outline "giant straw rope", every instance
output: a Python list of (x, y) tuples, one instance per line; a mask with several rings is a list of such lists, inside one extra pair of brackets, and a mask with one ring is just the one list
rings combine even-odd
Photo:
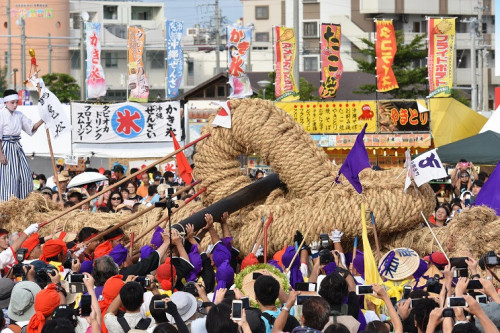
[[(363, 186), (363, 194), (359, 195), (345, 178), (341, 176), (342, 184), (333, 184), (338, 170), (304, 130), (291, 116), (268, 101), (257, 99), (245, 99), (230, 101), (232, 124), (232, 129), (214, 128), (209, 124), (203, 129), (203, 133), (211, 132), (211, 136), (196, 145), (194, 177), (203, 180), (200, 186), (207, 187), (201, 202), (192, 202), (173, 216), (174, 223), (248, 185), (251, 181), (241, 170), (238, 155), (256, 153), (278, 173), (287, 188), (274, 190), (264, 202), (258, 202), (230, 215), (229, 226), (234, 237), (234, 243), (245, 254), (252, 250), (254, 236), (260, 227), (262, 217), (273, 213), (274, 220), (269, 231), (269, 252), (273, 253), (292, 241), (296, 229), (305, 232), (312, 224), (309, 242), (316, 239), (321, 232), (327, 233), (336, 228), (344, 232), (345, 249), (349, 248), (355, 235), (361, 235), (360, 203), (364, 202), (368, 211), (373, 211), (381, 244), (383, 250), (404, 246), (411, 247), (422, 255), (438, 249), (428, 229), (421, 226), (420, 210), (429, 217), (435, 206), (434, 194), (428, 184), (416, 189), (412, 186), (403, 194), (404, 177), (397, 177), (402, 170), (373, 171), (368, 169), (361, 172), (360, 179)], [(460, 254), (467, 250), (476, 257), (500, 246), (500, 220), (489, 208), (477, 207), (459, 214), (447, 227), (435, 229), (437, 236), (451, 256)], [(57, 214), (57, 206), (47, 202), (38, 194), (32, 194), (24, 202), (14, 199), (0, 205), (0, 227), (12, 225), (18, 230), (34, 221), (41, 221)], [(102, 230), (105, 225), (116, 223), (127, 217), (119, 214), (73, 212), (60, 220), (68, 226), (66, 230), (78, 230), (84, 226), (92, 226)], [(127, 233), (134, 232), (139, 235), (166, 212), (155, 209), (123, 227)], [(144, 237), (136, 247), (149, 243), (150, 237)], [(51, 229), (40, 232), (46, 235)], [(320, 206), (326, 197), (325, 204)]]

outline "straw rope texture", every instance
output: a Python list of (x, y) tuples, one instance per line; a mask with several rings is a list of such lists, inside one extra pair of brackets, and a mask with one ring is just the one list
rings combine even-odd
[[(360, 196), (342, 175), (340, 185), (334, 182), (338, 170), (304, 130), (291, 116), (268, 101), (257, 99), (231, 100), (232, 129), (210, 126), (215, 114), (201, 133), (211, 133), (210, 137), (198, 143), (196, 147), (194, 177), (203, 181), (196, 188), (207, 187), (207, 191), (202, 195), (202, 202), (196, 201), (190, 203), (173, 215), (172, 224), (229, 195), (251, 183), (250, 178), (242, 173), (238, 155), (256, 153), (279, 174), (286, 187), (275, 190), (263, 201), (254, 203), (231, 215), (228, 222), (236, 246), (245, 254), (251, 251), (257, 231), (261, 229), (263, 216), (268, 217), (273, 212), (274, 219), (268, 233), (268, 253), (274, 253), (285, 245), (292, 243), (295, 230), (299, 230), (304, 234), (311, 228), (307, 242), (318, 239), (319, 233), (327, 233), (336, 228), (344, 232), (343, 245), (346, 250), (351, 248), (354, 237), (361, 234), (360, 203), (364, 202), (367, 210), (374, 214), (382, 250), (400, 247), (410, 247), (422, 255), (438, 249), (428, 229), (422, 227), (421, 210), (427, 216), (431, 215), (435, 206), (434, 194), (430, 186), (426, 184), (417, 189), (412, 186), (403, 194), (404, 175), (398, 178), (401, 170), (373, 171), (367, 168), (361, 172), (360, 177), (364, 192)], [(450, 255), (469, 249), (476, 258), (487, 251), (500, 248), (500, 220), (489, 208), (477, 207), (459, 214), (447, 227), (434, 229)], [(40, 222), (58, 214), (59, 205), (45, 201), (40, 194), (34, 193), (23, 201), (13, 198), (9, 201), (0, 204), (0, 227), (19, 230), (33, 222)], [(102, 230), (108, 225), (124, 220), (129, 215), (101, 213), (84, 213), (76, 211), (61, 218), (58, 222), (66, 224), (66, 230), (78, 230), (84, 226), (92, 226)], [(157, 208), (124, 226), (127, 235), (134, 230), (136, 237), (167, 213)], [(149, 243), (150, 235), (137, 242), (136, 248)], [(40, 230), (42, 236), (51, 232), (51, 225)], [(209, 241), (207, 236), (202, 243), (205, 247)]]

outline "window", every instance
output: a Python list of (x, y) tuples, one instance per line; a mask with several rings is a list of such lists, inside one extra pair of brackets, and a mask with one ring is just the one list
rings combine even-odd
[(149, 7), (146, 7), (132, 6), (132, 20), (153, 20), (153, 9)]
[(255, 9), (255, 17), (258, 21), (259, 20), (269, 19), (269, 6), (256, 6)]
[(105, 52), (104, 55), (105, 63), (105, 67), (108, 68), (117, 68), (118, 66), (118, 54), (115, 52)]
[(151, 65), (150, 64), (151, 69), (163, 69), (165, 64), (165, 55), (163, 51), (150, 51), (152, 52), (148, 52), (148, 60), (150, 61)]
[(217, 97), (226, 97), (226, 95), (225, 86), (217, 86)]
[(71, 69), (80, 69), (80, 51), (78, 50), (71, 50), (70, 53), (71, 65)]
[(214, 98), (215, 96), (215, 86), (209, 86), (211, 87), (207, 87), (207, 89), (205, 91), (205, 97), (210, 98)]
[(318, 23), (316, 22), (304, 22), (303, 25), (303, 37), (318, 37)]
[(116, 6), (104, 5), (103, 10), (104, 19), (110, 19), (114, 20), (118, 19), (118, 6)]
[(319, 60), (318, 62), (318, 57), (314, 56), (307, 57), (305, 56), (303, 57), (304, 65), (304, 71), (318, 71), (318, 66)]
[(127, 25), (109, 24), (105, 24), (104, 27), (107, 30), (112, 34), (117, 37), (119, 38), (126, 39), (128, 38), (127, 33), (128, 32)]
[(256, 32), (255, 35), (255, 41), (258, 42), (269, 42), (269, 32)]

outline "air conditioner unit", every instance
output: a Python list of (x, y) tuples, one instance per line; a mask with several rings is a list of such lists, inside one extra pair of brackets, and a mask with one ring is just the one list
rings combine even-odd
[(187, 36), (195, 36), (199, 34), (199, 28), (188, 28), (187, 31)]

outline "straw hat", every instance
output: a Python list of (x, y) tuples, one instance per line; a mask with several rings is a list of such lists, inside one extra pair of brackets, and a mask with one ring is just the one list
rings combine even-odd
[(58, 181), (61, 182), (65, 181), (69, 181), (71, 178), (68, 171), (67, 170), (63, 170), (58, 176)]
[(389, 280), (403, 280), (413, 275), (418, 268), (420, 264), (420, 259), (417, 253), (413, 250), (409, 248), (397, 248), (388, 252), (380, 259), (378, 268), (381, 276)]

